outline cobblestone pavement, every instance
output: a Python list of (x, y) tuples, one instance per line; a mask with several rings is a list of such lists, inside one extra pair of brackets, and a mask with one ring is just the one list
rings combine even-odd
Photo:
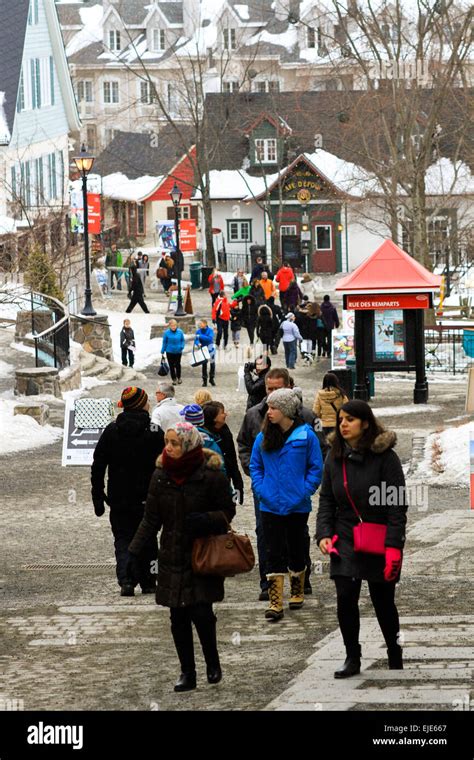
[[(314, 593), (299, 611), (285, 611), (285, 618), (276, 626), (264, 620), (265, 603), (258, 603), (258, 571), (226, 581), (226, 600), (217, 606), (219, 643), (225, 678), (214, 688), (205, 683), (203, 657), (198, 653), (198, 690), (180, 696), (171, 691), (178, 669), (166, 609), (157, 607), (151, 596), (120, 598), (115, 578), (111, 532), (106, 516), (96, 519), (90, 501), (89, 468), (61, 468), (61, 443), (0, 458), (2, 505), (0, 528), (2, 537), (0, 634), (2, 638), (0, 697), (23, 700), (25, 710), (213, 710), (235, 710), (296, 708), (361, 710), (370, 709), (457, 709), (454, 700), (465, 699), (472, 709), (473, 552), (473, 526), (466, 489), (430, 488), (428, 504), (410, 510), (406, 558), (398, 596), (408, 667), (401, 675), (385, 669), (383, 644), (367, 595), (362, 594), (364, 656), (363, 673), (349, 684), (332, 682), (331, 670), (344, 658), (337, 626), (334, 589), (319, 551), (312, 545)], [(431, 384), (430, 404), (439, 409), (383, 418), (399, 435), (398, 452), (406, 463), (410, 457), (413, 431), (432, 431), (448, 419), (463, 415), (465, 382), (447, 380)], [(214, 397), (225, 402), (232, 431), (238, 431), (246, 399), (235, 392), (237, 364), (231, 352), (218, 367)], [(376, 380), (375, 407), (384, 408), (412, 403), (413, 381)], [(298, 367), (294, 373), (309, 406), (328, 363), (322, 360), (315, 368)], [(245, 500), (236, 517), (236, 527), (253, 535), (254, 519), (248, 479)], [(198, 371), (186, 367), (178, 394), (180, 402), (190, 401), (199, 384)], [(92, 389), (91, 394), (119, 399), (120, 383)], [(197, 314), (209, 313), (206, 293), (193, 294)], [(147, 390), (152, 393), (156, 376), (154, 368), (147, 369)], [(314, 530), (314, 511), (309, 526)]]

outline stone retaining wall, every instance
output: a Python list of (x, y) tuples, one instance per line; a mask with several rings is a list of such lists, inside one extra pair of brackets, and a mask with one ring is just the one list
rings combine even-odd
[[(19, 311), (16, 316), (15, 339), (16, 342), (20, 342), (25, 335), (32, 332), (32, 311)], [(35, 333), (40, 333), (51, 327), (53, 323), (52, 318), (52, 312), (48, 310), (34, 310), (34, 323)]]
[(66, 368), (59, 373), (59, 381), (61, 392), (65, 392), (82, 388), (81, 387), (81, 366), (79, 362)]
[(87, 318), (80, 318), (76, 316), (70, 316), (70, 330), (72, 339), (82, 345), (84, 350), (97, 356), (105, 358), (109, 360), (113, 360), (113, 356), (112, 341), (107, 316), (99, 316)]
[(15, 371), (15, 386), (14, 391), (15, 395), (23, 396), (50, 395), (58, 398), (62, 398), (59, 380), (59, 373), (57, 369), (46, 367), (31, 367), (33, 368), (20, 369)]

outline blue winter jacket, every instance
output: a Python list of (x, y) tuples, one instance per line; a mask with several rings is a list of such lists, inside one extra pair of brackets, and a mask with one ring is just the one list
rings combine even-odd
[(199, 347), (208, 346), (210, 357), (213, 358), (215, 354), (214, 337), (214, 331), (209, 325), (204, 329), (200, 328), (196, 331), (195, 342), (195, 346), (201, 346)]
[(311, 497), (321, 482), (323, 463), (319, 441), (309, 425), (303, 424), (292, 431), (282, 448), (274, 451), (266, 451), (262, 449), (263, 433), (259, 433), (253, 446), (249, 467), (252, 485), (259, 502), (260, 510), (282, 515), (298, 512), (305, 513), (311, 511)]
[(168, 329), (164, 332), (163, 337), (161, 351), (162, 354), (167, 352), (172, 353), (182, 353), (185, 346), (185, 337), (183, 331), (178, 327), (174, 332), (170, 329)]

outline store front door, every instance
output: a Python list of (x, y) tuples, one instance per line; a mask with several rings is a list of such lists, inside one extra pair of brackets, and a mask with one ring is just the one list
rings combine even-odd
[(303, 259), (301, 251), (301, 241), (299, 236), (295, 235), (281, 235), (281, 246), (282, 260), (286, 262), (294, 269), (301, 269), (303, 265)]
[(314, 225), (313, 232), (313, 255), (312, 259), (313, 271), (332, 273), (336, 272), (336, 248), (335, 225), (333, 222), (319, 221)]

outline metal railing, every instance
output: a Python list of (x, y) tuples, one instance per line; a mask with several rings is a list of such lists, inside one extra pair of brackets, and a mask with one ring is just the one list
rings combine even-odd
[(453, 327), (442, 325), (444, 326), (435, 326), (425, 327), (425, 363), (427, 372), (442, 372), (455, 375), (467, 372), (469, 368), (474, 366), (474, 327)]
[[(25, 288), (12, 288), (4, 289), (0, 288), (0, 301), (15, 306), (18, 311), (29, 311), (31, 315), (31, 333), (24, 336), (23, 340), (27, 343), (33, 344), (35, 351), (35, 367), (54, 367), (60, 370), (70, 365), (69, 313), (66, 306), (58, 299), (33, 291), (29, 291)], [(53, 323), (44, 329), (45, 320)]]

